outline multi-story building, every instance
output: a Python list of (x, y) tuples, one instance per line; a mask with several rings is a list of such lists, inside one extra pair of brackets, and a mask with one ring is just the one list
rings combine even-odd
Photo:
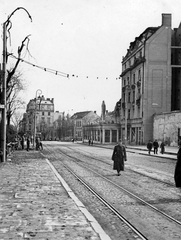
[(54, 115), (54, 99), (46, 98), (46, 100), (44, 96), (42, 96), (35, 99), (31, 99), (27, 105), (26, 114), (26, 121), (27, 125), (26, 129), (28, 134), (33, 136), (35, 128), (35, 122), (36, 124), (36, 132), (37, 134), (40, 133), (42, 134), (42, 138), (51, 138), (51, 137), (53, 130), (51, 132), (51, 128), (53, 128)]
[(122, 138), (129, 142), (127, 143), (142, 144), (147, 142), (148, 140), (153, 138), (153, 116), (158, 113), (171, 111), (171, 101), (172, 83), (171, 60), (171, 40), (172, 36), (171, 21), (171, 14), (162, 14), (162, 22), (160, 27), (149, 27), (131, 42), (128, 50), (122, 61), (122, 72), (120, 76), (122, 79), (122, 88), (121, 111), (121, 130)]
[(171, 106), (171, 110), (173, 111), (177, 110), (181, 110), (181, 80), (180, 82), (181, 76), (181, 23), (178, 28), (174, 28), (172, 32), (172, 36), (171, 55), (171, 60), (172, 86), (172, 91)]
[(119, 110), (120, 105), (119, 101), (116, 105), (116, 109), (114, 111), (110, 112), (106, 109), (106, 105), (104, 101), (103, 101), (101, 105), (101, 117), (91, 118), (89, 117), (85, 123), (84, 121), (83, 130), (83, 142), (89, 142), (89, 140), (93, 141), (94, 143), (107, 144), (114, 144), (119, 141), (120, 135), (120, 124), (119, 117), (120, 119)]
[(74, 114), (71, 118), (73, 122), (74, 132), (73, 130), (74, 139), (77, 140), (81, 141), (84, 140), (84, 129), (83, 127), (88, 124), (93, 122), (100, 117), (96, 114), (95, 110), (94, 112), (92, 111), (85, 111), (83, 112), (78, 112)]

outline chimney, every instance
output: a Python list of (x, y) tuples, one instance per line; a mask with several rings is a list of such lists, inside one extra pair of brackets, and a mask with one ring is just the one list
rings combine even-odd
[(164, 26), (171, 27), (171, 14), (167, 14), (163, 13), (162, 16), (162, 26)]

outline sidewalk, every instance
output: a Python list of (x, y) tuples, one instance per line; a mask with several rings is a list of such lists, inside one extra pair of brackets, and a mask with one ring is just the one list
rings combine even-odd
[[(150, 156), (155, 157), (166, 158), (176, 160), (177, 158), (178, 147), (165, 146), (165, 153), (163, 154), (160, 153), (160, 147), (158, 150), (158, 154), (154, 154), (152, 149)], [(148, 151), (146, 145), (127, 145), (127, 152), (138, 153), (144, 155), (148, 155)], [(116, 144), (106, 144), (94, 143), (93, 146), (97, 146), (107, 148), (113, 149)], [(77, 142), (77, 143), (87, 145), (88, 143)]]
[[(163, 154), (171, 154), (176, 155), (178, 151), (178, 147), (176, 147), (166, 146), (165, 149), (165, 153)], [(127, 148), (132, 149), (137, 149), (141, 150), (146, 151), (148, 152), (147, 147), (144, 145), (140, 145), (136, 146), (128, 145)], [(158, 150), (160, 151), (160, 147)]]
[(9, 161), (5, 163), (0, 163), (0, 240), (18, 240), (24, 239), (45, 240), (55, 240), (59, 239), (64, 240), (79, 240), (83, 239), (98, 240), (110, 240), (99, 224), (78, 199), (48, 160), (43, 157), (40, 152), (20, 150), (21, 151), (16, 151), (9, 157)]

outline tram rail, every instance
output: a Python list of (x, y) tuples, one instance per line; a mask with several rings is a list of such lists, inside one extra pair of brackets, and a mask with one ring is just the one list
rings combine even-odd
[[(93, 170), (84, 163), (81, 160), (74, 156), (72, 156), (59, 149), (59, 153), (62, 155), (66, 158), (68, 157), (69, 159), (87, 170), (92, 172), (106, 181), (110, 183), (120, 190), (125, 192), (127, 194), (134, 198), (138, 201), (143, 205), (143, 204), (148, 207), (154, 211), (158, 214), (165, 218), (180, 226), (181, 222), (169, 215), (160, 210), (151, 204), (142, 199), (138, 196), (137, 196), (128, 190), (120, 186), (114, 182), (102, 175)], [(68, 171), (77, 179), (103, 203), (108, 207), (109, 207), (114, 214), (128, 225), (140, 238), (141, 239), (147, 239), (147, 237), (143, 234), (128, 221), (126, 219), (113, 205), (109, 203), (94, 189), (84, 180), (73, 171), (65, 164), (61, 161), (61, 162)], [(47, 149), (51, 154), (54, 158), (58, 159), (59, 157), (56, 156), (54, 152), (53, 154), (47, 146)], [(87, 154), (86, 157), (88, 157)], [(96, 157), (95, 160), (97, 160)]]

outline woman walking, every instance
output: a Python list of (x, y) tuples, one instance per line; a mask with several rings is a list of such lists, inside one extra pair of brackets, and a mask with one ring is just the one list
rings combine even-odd
[(117, 170), (117, 174), (118, 176), (120, 175), (120, 171), (124, 171), (124, 161), (127, 161), (126, 150), (125, 146), (123, 146), (122, 142), (120, 139), (118, 143), (114, 148), (112, 156), (112, 160), (114, 161), (113, 166), (113, 170)]

